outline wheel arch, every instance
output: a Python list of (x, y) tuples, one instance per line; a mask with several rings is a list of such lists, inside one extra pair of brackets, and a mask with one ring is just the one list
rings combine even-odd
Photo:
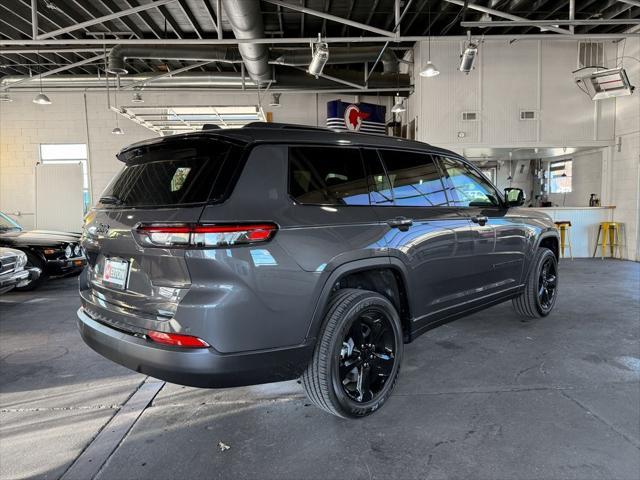
[(411, 317), (406, 268), (402, 262), (392, 257), (366, 259), (351, 261), (341, 265), (334, 269), (327, 279), (316, 302), (313, 316), (306, 338), (317, 338), (324, 319), (329, 300), (335, 291), (345, 288), (357, 288), (375, 291), (389, 299), (397, 310), (400, 317), (405, 342), (410, 339)]

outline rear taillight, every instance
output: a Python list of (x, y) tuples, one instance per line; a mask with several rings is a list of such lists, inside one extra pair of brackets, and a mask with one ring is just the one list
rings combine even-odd
[(173, 247), (225, 247), (237, 245), (251, 244), (271, 240), (277, 231), (277, 225), (270, 223), (253, 223), (251, 224), (218, 224), (214, 225), (198, 224), (140, 224), (134, 230), (134, 235), (139, 243), (144, 246)]
[(193, 336), (180, 334), (159, 332), (157, 331), (147, 331), (147, 337), (157, 343), (186, 348), (208, 348), (209, 344), (200, 338)]

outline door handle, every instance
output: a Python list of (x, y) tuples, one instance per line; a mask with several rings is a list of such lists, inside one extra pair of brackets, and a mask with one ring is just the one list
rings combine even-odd
[(472, 222), (479, 224), (480, 226), (484, 226), (488, 221), (488, 217), (486, 216), (474, 216), (472, 217), (471, 218)]
[(398, 217), (391, 219), (387, 220), (386, 223), (392, 228), (398, 228), (399, 230), (404, 232), (409, 230), (409, 229), (413, 224), (413, 220), (405, 217)]

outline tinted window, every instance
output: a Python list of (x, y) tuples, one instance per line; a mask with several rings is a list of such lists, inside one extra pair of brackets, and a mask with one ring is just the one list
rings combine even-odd
[(447, 199), (438, 168), (430, 155), (413, 152), (390, 150), (380, 150), (381, 157), (384, 162), (392, 189), (396, 206), (448, 206)]
[(382, 164), (377, 151), (372, 149), (363, 149), (362, 152), (364, 158), (370, 192), (370, 201), (372, 205), (386, 205), (393, 206), (393, 196), (390, 183)]
[(289, 187), (291, 196), (299, 203), (308, 204), (360, 205), (369, 205), (368, 186), (359, 149), (353, 148), (325, 147), (289, 147)]
[(203, 142), (191, 141), (188, 145), (184, 144), (171, 146), (155, 145), (150, 148), (145, 148), (127, 157), (127, 166), (116, 176), (105, 190), (101, 198), (102, 206), (111, 207), (115, 206), (142, 207), (166, 206), (192, 204), (205, 202), (210, 199), (220, 199), (231, 182), (232, 170), (238, 163), (239, 151), (228, 143), (211, 141)]
[(500, 204), (495, 190), (485, 178), (461, 162), (451, 159), (445, 157), (441, 157), (442, 165), (446, 172), (445, 182), (447, 189), (449, 200), (451, 205), (462, 207), (474, 207), (497, 206)]

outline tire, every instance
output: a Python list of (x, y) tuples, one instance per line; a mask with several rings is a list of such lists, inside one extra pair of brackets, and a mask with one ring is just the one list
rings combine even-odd
[[(539, 248), (536, 252), (532, 261), (532, 266), (528, 275), (524, 292), (519, 296), (512, 300), (513, 306), (517, 313), (526, 318), (540, 318), (549, 315), (553, 309), (557, 298), (558, 280), (558, 265), (556, 257), (550, 249), (544, 248)], [(542, 272), (548, 267), (548, 275)], [(553, 277), (552, 281), (549, 275)]]
[(30, 281), (29, 283), (25, 285), (14, 289), (16, 291), (31, 291), (39, 287), (42, 283), (42, 282), (48, 278), (48, 276), (45, 271), (45, 263), (40, 257), (29, 251), (24, 252), (27, 256), (27, 261), (26, 268), (36, 267), (40, 269), (41, 273), (38, 279)]
[(311, 362), (302, 376), (302, 384), (311, 402), (329, 413), (344, 418), (359, 418), (367, 416), (380, 408), (388, 399), (397, 381), (403, 353), (403, 338), (400, 318), (393, 304), (385, 297), (375, 292), (356, 289), (342, 289), (331, 298)]

